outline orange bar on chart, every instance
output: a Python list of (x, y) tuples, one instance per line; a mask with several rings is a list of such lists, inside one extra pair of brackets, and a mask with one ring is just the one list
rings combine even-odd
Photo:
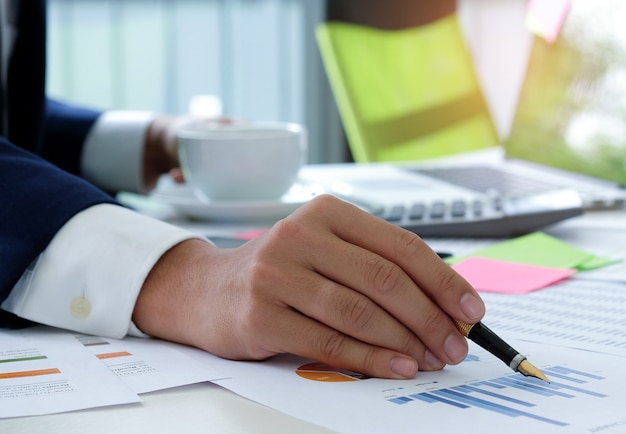
[(58, 374), (62, 372), (57, 368), (48, 368), (44, 369), (25, 371), (10, 372), (4, 373), (0, 373), (0, 379), (7, 379), (28, 377), (45, 375), (54, 374)]
[(131, 356), (132, 354), (126, 351), (121, 351), (119, 352), (115, 352), (99, 354), (98, 353), (97, 358), (102, 360), (112, 358), (122, 357)]

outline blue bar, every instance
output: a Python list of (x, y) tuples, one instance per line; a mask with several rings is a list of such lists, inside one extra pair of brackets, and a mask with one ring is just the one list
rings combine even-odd
[(491, 387), (498, 389), (504, 389), (507, 387), (506, 386), (491, 382), (492, 381), (482, 381), (478, 382), (472, 384), (475, 386), (478, 386), (483, 385)]
[(544, 369), (543, 371), (550, 379), (555, 378), (557, 378), (573, 382), (580, 384), (583, 384), (587, 382), (587, 381), (571, 377), (567, 375), (561, 374), (556, 371), (554, 371), (550, 369)]
[(424, 402), (431, 403), (440, 402), (439, 399), (435, 399), (435, 397), (431, 397), (429, 394), (424, 392), (425, 393), (422, 393), (410, 395), (412, 398), (423, 401)]
[(488, 401), (448, 389), (441, 389), (433, 393), (441, 394), (446, 397), (460, 401), (475, 407), (481, 408), (492, 411), (512, 417), (516, 417), (520, 415), (518, 410)]
[(470, 408), (470, 405), (466, 405), (458, 402), (446, 399), (442, 397), (436, 395), (440, 391), (434, 391), (431, 393), (422, 393), (410, 396), (417, 398), (415, 399), (420, 399), (426, 402), (439, 402), (447, 404), (461, 409)]
[(398, 397), (396, 398), (388, 399), (390, 402), (401, 405), (409, 402), (413, 400), (412, 399), (408, 397)]
[(605, 379), (605, 377), (600, 376), (593, 374), (583, 372), (564, 367), (558, 366), (553, 366), (555, 367), (551, 367), (548, 369), (564, 374), (574, 374), (587, 377), (588, 378), (599, 380)]
[(550, 386), (555, 388), (556, 389), (564, 389), (573, 391), (585, 394), (596, 397), (602, 398), (606, 398), (608, 396), (606, 395), (601, 393), (595, 392), (588, 390), (579, 388), (574, 386), (568, 385), (561, 383), (557, 383), (551, 382)]
[(468, 404), (477, 407), (512, 417), (524, 416), (533, 419), (559, 426), (565, 426), (569, 425), (566, 423), (546, 418), (494, 403), (467, 395), (448, 389), (442, 389), (432, 393), (444, 395), (448, 397)]
[(528, 407), (532, 407), (536, 405), (535, 404), (527, 402), (507, 396), (503, 395), (476, 387), (468, 385), (464, 385), (460, 386), (454, 387), (452, 388), (461, 392), (475, 392), (479, 393), (506, 401), (512, 403)]
[(559, 396), (572, 398), (573, 396), (562, 393), (555, 390), (551, 390), (538, 386), (534, 384), (525, 383), (525, 382), (504, 377), (504, 378), (493, 379), (493, 381), (509, 386), (544, 396)]
[(568, 386), (561, 383), (557, 383), (551, 382), (552, 383), (547, 383), (535, 378), (531, 377), (521, 377), (520, 380), (528, 383), (533, 386), (553, 391), (556, 395), (571, 398), (575, 396), (568, 394), (564, 392), (557, 392), (557, 390), (564, 389), (573, 390), (584, 391), (584, 389), (580, 389), (573, 386)]

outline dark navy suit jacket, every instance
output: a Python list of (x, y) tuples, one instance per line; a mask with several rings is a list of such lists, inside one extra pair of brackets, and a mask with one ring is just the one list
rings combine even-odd
[[(1, 96), (5, 101), (4, 110), (8, 111), (8, 131), (3, 131), (0, 140), (0, 302), (7, 297), (11, 289), (28, 266), (46, 247), (57, 231), (73, 216), (91, 205), (114, 201), (110, 196), (78, 177), (82, 145), (88, 132), (100, 113), (92, 110), (80, 109), (45, 98), (45, 43), (46, 31), (45, 0), (14, 0), (19, 4), (16, 16), (12, 17), (17, 33), (9, 61), (5, 90)], [(12, 325), (17, 320), (11, 315), (0, 310), (0, 327)]]

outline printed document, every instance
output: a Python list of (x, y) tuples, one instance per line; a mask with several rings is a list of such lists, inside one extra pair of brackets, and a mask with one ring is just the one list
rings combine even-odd
[(54, 413), (87, 408), (139, 402), (141, 399), (100, 361), (87, 351), (72, 335), (43, 327), (37, 327), (21, 330), (0, 330), (0, 418)]

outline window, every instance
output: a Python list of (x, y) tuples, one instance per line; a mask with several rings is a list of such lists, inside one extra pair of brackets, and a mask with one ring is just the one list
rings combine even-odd
[(342, 133), (333, 98), (328, 86), (314, 38), (314, 28), (325, 16), (324, 2), (306, 0), (49, 0), (48, 21), (48, 95), (69, 101), (102, 109), (137, 109), (176, 114), (187, 113), (190, 99), (197, 94), (215, 95), (222, 99), (224, 115), (259, 120), (276, 120), (303, 123), (309, 130), (309, 162), (341, 161), (343, 157)]

